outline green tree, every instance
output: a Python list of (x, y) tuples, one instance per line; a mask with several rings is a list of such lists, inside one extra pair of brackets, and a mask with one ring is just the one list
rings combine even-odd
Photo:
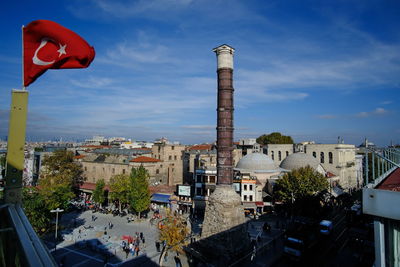
[(23, 206), (25, 213), (34, 229), (38, 234), (42, 234), (46, 232), (49, 228), (52, 216), (48, 207), (47, 207), (43, 196), (40, 194), (38, 189), (34, 187), (29, 188), (25, 187), (23, 190)]
[(42, 164), (43, 168), (41, 171), (40, 178), (45, 178), (53, 180), (58, 180), (60, 179), (68, 183), (73, 187), (76, 188), (84, 182), (83, 172), (82, 165), (79, 163), (74, 161), (74, 156), (73, 152), (64, 150), (59, 150), (54, 152), (49, 156), (45, 156)]
[(43, 168), (40, 175), (39, 182), (40, 191), (39, 192), (44, 198), (44, 200), (49, 209), (64, 208), (65, 210), (68, 206), (68, 201), (72, 199), (74, 196), (73, 190), (79, 186), (84, 180), (82, 173), (83, 173), (82, 166), (73, 160), (74, 154), (69, 151), (60, 150), (53, 153), (49, 156), (45, 156), (42, 164)]
[(121, 213), (122, 205), (122, 204), (126, 204), (129, 203), (129, 198), (131, 185), (130, 182), (130, 177), (127, 175), (123, 174), (119, 174), (110, 178), (109, 187), (110, 185), (110, 197), (112, 201), (118, 200), (119, 206), (119, 210)]
[(92, 198), (96, 204), (97, 203), (100, 204), (100, 208), (105, 200), (104, 191), (105, 184), (104, 179), (101, 179), (96, 182), (96, 187), (94, 191), (93, 192)]
[(293, 170), (290, 172), (285, 174), (282, 178), (278, 179), (275, 185), (274, 189), (274, 193), (277, 198), (278, 199), (286, 203), (292, 203), (298, 199), (302, 199), (315, 194), (324, 190), (328, 189), (329, 185), (328, 181), (325, 177), (310, 166), (306, 166), (298, 169)]
[(137, 168), (132, 168), (130, 179), (131, 184), (130, 199), (129, 204), (130, 202), (130, 207), (134, 210), (139, 213), (139, 219), (140, 217), (140, 213), (148, 209), (150, 204), (150, 194), (148, 182), (149, 178), (149, 175), (146, 169), (142, 165)]
[(292, 137), (283, 135), (281, 133), (277, 132), (273, 132), (273, 133), (266, 135), (267, 134), (262, 135), (256, 139), (256, 143), (264, 145), (269, 144), (292, 144), (294, 143)]

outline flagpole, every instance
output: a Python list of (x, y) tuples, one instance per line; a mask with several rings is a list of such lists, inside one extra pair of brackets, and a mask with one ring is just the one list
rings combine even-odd
[(24, 30), (24, 26), (23, 24), (21, 30), (22, 28), (22, 90), (26, 90), (25, 86), (24, 85), (24, 35), (23, 28)]

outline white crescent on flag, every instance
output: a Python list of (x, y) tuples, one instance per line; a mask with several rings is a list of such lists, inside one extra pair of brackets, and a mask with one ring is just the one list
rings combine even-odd
[[(37, 55), (40, 49), (44, 47), (47, 43), (48, 41), (52, 41), (51, 40), (47, 38), (43, 38), (41, 41), (41, 43), (37, 49), (35, 51), (34, 55), (32, 59), (32, 62), (36, 65), (44, 66), (53, 64), (55, 61), (56, 60), (50, 61), (44, 61), (38, 58), (38, 55)], [(59, 44), (60, 48), (56, 51), (59, 52), (59, 57), (64, 54), (66, 54), (65, 48), (66, 50), (66, 44), (64, 45)]]

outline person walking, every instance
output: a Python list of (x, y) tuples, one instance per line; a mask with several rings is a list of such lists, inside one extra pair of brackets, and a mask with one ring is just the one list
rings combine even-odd
[(176, 265), (176, 267), (182, 267), (181, 261), (179, 257), (179, 256), (178, 252), (177, 254), (174, 258)]
[(142, 241), (143, 245), (143, 247), (147, 248), (146, 247), (145, 242), (145, 238), (143, 237)]
[(143, 240), (143, 232), (140, 232), (140, 236), (139, 234), (141, 240)]
[(139, 246), (136, 246), (135, 250), (136, 252), (136, 258), (139, 254)]
[(155, 244), (157, 252), (160, 252), (160, 242), (158, 241), (156, 241)]

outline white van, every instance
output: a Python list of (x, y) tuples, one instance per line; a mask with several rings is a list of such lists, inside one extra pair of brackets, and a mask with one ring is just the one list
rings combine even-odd
[(320, 233), (324, 235), (330, 235), (333, 229), (333, 225), (332, 221), (326, 220), (322, 220), (319, 225), (320, 225)]

